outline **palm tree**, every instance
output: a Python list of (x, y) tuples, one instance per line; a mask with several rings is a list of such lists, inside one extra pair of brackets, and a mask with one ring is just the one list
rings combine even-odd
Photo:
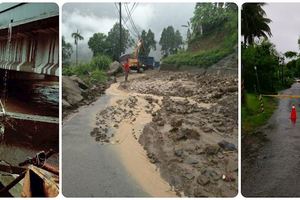
[(270, 20), (272, 19), (266, 18), (266, 14), (262, 7), (265, 3), (244, 3), (242, 7), (242, 13), (241, 17), (242, 23), (242, 34), (244, 37), (244, 44), (252, 44), (254, 40), (255, 37), (263, 37), (267, 38), (268, 36), (272, 36), (271, 30), (268, 24), (272, 21)]
[(74, 38), (74, 42), (76, 47), (76, 67), (78, 64), (78, 40), (83, 40), (84, 39), (83, 36), (82, 37), (77, 29), (77, 32), (72, 33), (72, 35), (70, 35)]

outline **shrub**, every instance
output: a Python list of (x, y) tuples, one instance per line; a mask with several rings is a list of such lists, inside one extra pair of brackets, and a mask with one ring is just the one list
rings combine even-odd
[(93, 58), (90, 64), (93, 70), (99, 69), (100, 70), (107, 70), (109, 67), (109, 65), (112, 61), (108, 56), (104, 55), (98, 55), (94, 57)]
[(62, 70), (62, 74), (65, 76), (70, 76), (74, 75), (72, 68), (69, 66), (63, 66)]
[(101, 83), (105, 82), (107, 79), (107, 78), (106, 74), (102, 71), (98, 69), (97, 69), (93, 71), (90, 76), (90, 83), (94, 84)]
[(72, 68), (73, 73), (78, 76), (86, 75), (90, 75), (89, 74), (92, 70), (91, 66), (89, 66), (91, 65), (86, 63), (84, 64), (80, 64)]

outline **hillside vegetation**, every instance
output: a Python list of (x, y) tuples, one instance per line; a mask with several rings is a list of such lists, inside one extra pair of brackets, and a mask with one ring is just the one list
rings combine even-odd
[(178, 67), (183, 66), (192, 66), (202, 68), (206, 68), (219, 61), (223, 58), (235, 52), (237, 47), (237, 36), (238, 32), (237, 27), (237, 9), (235, 4), (226, 4), (204, 3), (206, 4), (201, 3), (196, 5), (194, 15), (191, 19), (188, 30), (187, 39), (188, 46), (186, 50), (182, 50), (175, 54), (169, 55), (163, 59), (163, 63), (168, 64), (173, 64)]

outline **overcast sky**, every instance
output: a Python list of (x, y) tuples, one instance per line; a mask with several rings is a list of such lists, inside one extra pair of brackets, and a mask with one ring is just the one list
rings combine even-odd
[[(84, 38), (84, 41), (80, 41), (80, 53), (85, 59), (91, 56), (91, 53), (87, 46), (87, 42), (92, 35), (97, 32), (101, 32), (107, 34), (109, 31), (118, 20), (118, 13), (117, 9), (113, 3), (69, 3), (63, 5), (62, 24), (62, 33), (65, 37), (67, 42), (75, 43), (70, 35), (78, 29)], [(193, 15), (195, 3), (139, 3), (132, 15), (133, 20), (139, 31), (151, 29), (155, 34), (155, 38), (158, 44), (162, 30), (166, 27), (170, 25), (179, 30), (184, 38), (186, 38), (186, 28), (181, 26), (187, 24), (187, 23)], [(160, 59), (160, 51), (152, 52), (149, 54), (157, 59)], [(123, 16), (126, 20), (126, 10), (122, 8)], [(130, 10), (133, 4), (134, 3), (129, 3), (128, 6)], [(129, 21), (128, 25), (131, 30), (131, 28)]]
[(283, 53), (287, 51), (294, 51), (299, 52), (299, 48), (297, 42), (300, 35), (300, 3), (268, 3), (263, 7), (266, 12), (268, 19), (269, 17), (272, 21), (269, 26), (270, 26), (273, 35), (270, 39), (276, 46), (277, 51)]

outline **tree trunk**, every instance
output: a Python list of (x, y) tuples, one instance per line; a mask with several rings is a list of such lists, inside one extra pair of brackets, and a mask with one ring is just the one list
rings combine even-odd
[(78, 66), (78, 44), (76, 44), (76, 66)]

